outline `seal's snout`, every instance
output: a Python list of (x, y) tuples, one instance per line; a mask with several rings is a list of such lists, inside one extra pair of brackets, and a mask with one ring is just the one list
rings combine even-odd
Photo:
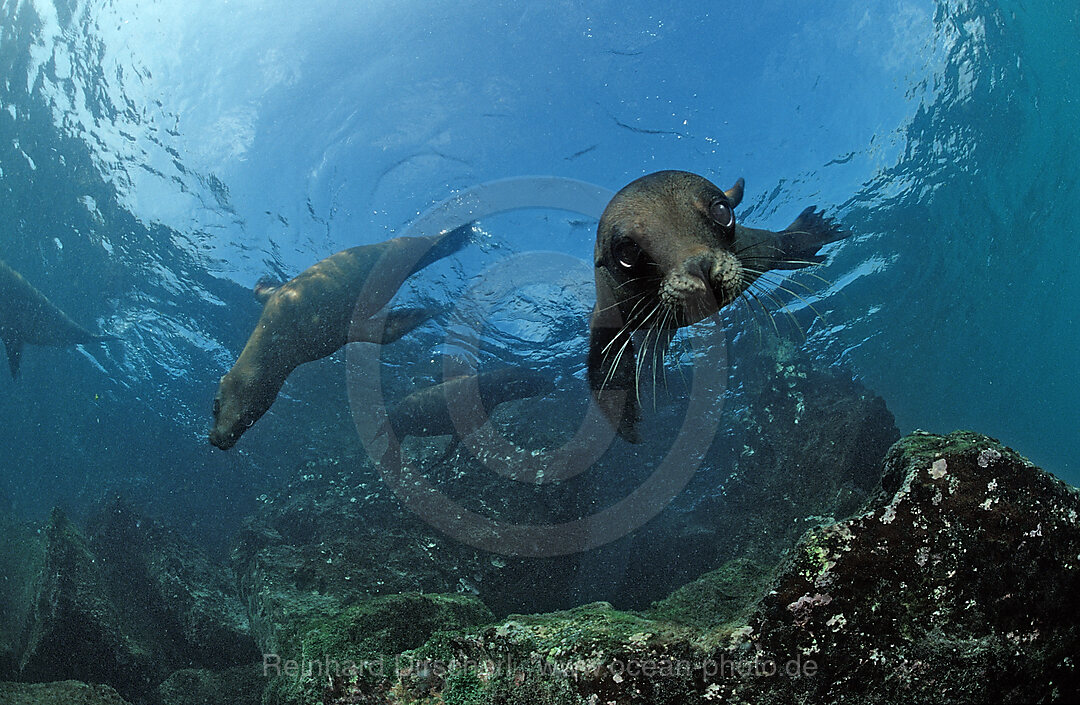
[(684, 268), (670, 274), (665, 278), (661, 287), (660, 297), (663, 302), (670, 306), (681, 306), (705, 296), (707, 292), (707, 287), (704, 277), (699, 268)]
[(209, 442), (214, 446), (222, 450), (227, 450), (233, 447), (239, 439), (240, 434), (220, 423), (216, 417), (214, 425), (209, 432)]
[(236, 443), (238, 439), (230, 434), (221, 433), (216, 428), (210, 430), (209, 437), (210, 443), (221, 450), (227, 450), (233, 447)]
[(738, 257), (725, 250), (720, 252), (714, 261), (710, 271), (710, 279), (721, 307), (731, 302), (742, 289), (743, 269)]
[(660, 290), (661, 299), (666, 304), (686, 309), (691, 307), (698, 311), (712, 312), (729, 302), (737, 292), (741, 275), (741, 268), (737, 259), (729, 251), (717, 249), (688, 258), (681, 266), (673, 270), (665, 277)]

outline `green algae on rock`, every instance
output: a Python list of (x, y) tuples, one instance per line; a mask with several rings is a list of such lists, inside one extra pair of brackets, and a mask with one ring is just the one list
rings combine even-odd
[(129, 705), (113, 688), (107, 685), (93, 685), (70, 680), (46, 683), (16, 683), (10, 682), (0, 683), (0, 703), (7, 705)]
[(475, 596), (405, 593), (374, 598), (341, 610), (311, 618), (304, 624), (295, 626), (295, 635), (284, 643), (290, 643), (295, 651), (264, 655), (262, 671), (269, 681), (263, 700), (265, 704), (313, 705), (324, 702), (329, 693), (342, 693), (360, 683), (374, 683), (376, 687), (400, 666), (399, 654), (423, 644), (437, 632), (461, 629), (495, 620), (493, 614)]

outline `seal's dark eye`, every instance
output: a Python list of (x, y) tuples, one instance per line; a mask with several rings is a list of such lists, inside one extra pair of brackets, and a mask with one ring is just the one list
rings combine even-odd
[(734, 223), (734, 215), (731, 207), (726, 201), (718, 200), (712, 203), (709, 210), (710, 217), (718, 224), (722, 227), (727, 228), (731, 227)]
[(642, 251), (638, 244), (631, 239), (627, 238), (622, 238), (613, 245), (613, 254), (615, 259), (619, 266), (625, 269), (631, 269), (637, 265), (642, 255)]

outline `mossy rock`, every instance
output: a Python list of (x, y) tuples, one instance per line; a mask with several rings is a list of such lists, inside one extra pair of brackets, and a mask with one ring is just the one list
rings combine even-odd
[(262, 692), (268, 680), (263, 674), (262, 664), (253, 664), (246, 666), (239, 666), (220, 671), (190, 668), (175, 671), (157, 688), (157, 700), (160, 705), (259, 705), (262, 701)]
[(106, 685), (92, 685), (76, 681), (60, 681), (49, 683), (0, 683), (0, 703), (7, 705), (128, 705), (126, 701), (112, 688)]
[(718, 631), (737, 622), (756, 604), (773, 572), (749, 559), (733, 559), (719, 568), (680, 588), (663, 600), (656, 602), (646, 614), (653, 618), (695, 628), (705, 632)]
[(380, 680), (393, 673), (399, 663), (398, 655), (421, 645), (438, 632), (461, 629), (495, 620), (494, 615), (480, 600), (470, 595), (405, 593), (376, 598), (347, 608), (338, 614), (313, 619), (297, 629), (295, 641), (301, 649), (297, 655), (277, 654), (272, 666), (275, 674), (264, 696), (266, 705), (304, 705), (324, 702), (328, 692), (338, 692), (362, 682)]
[(1080, 493), (988, 437), (961, 431), (944, 437), (915, 433), (893, 447), (886, 462), (886, 489), (852, 518), (812, 528), (772, 574), (746, 562), (734, 561), (659, 602), (644, 614), (621, 612), (602, 602), (548, 615), (514, 616), (492, 626), (435, 633), (426, 644), (401, 656), (399, 669), (384, 682), (355, 682), (327, 702), (335, 704), (390, 701), (404, 705), (559, 705), (645, 703), (656, 705), (810, 702), (828, 704), (934, 702), (1080, 702), (1079, 629), (1071, 598), (1080, 591)]

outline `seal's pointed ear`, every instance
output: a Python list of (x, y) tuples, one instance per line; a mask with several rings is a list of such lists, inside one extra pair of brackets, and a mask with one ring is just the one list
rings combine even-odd
[(634, 444), (640, 441), (635, 425), (641, 415), (634, 395), (635, 353), (631, 334), (620, 326), (612, 324), (615, 317), (603, 315), (598, 304), (590, 320), (590, 335), (588, 361), (588, 377), (592, 395), (600, 409), (622, 438)]
[(739, 205), (743, 197), (745, 181), (741, 176), (731, 188), (724, 192), (725, 196), (729, 199), (733, 207)]

